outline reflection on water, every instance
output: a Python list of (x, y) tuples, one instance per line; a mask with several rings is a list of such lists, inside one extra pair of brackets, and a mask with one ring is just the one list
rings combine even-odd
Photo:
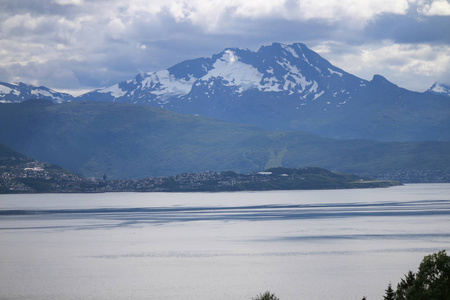
[(417, 184), (386, 189), (215, 193), (140, 193), (47, 195), (0, 195), (0, 298), (35, 299), (136, 299), (153, 297), (159, 299), (248, 299), (266, 290), (274, 291), (281, 299), (360, 299), (365, 295), (370, 299), (380, 298), (389, 282), (394, 284), (408, 271), (416, 269), (424, 255), (443, 249), (450, 249), (450, 184)]

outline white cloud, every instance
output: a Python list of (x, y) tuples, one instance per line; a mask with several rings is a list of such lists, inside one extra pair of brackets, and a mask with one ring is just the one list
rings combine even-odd
[[(379, 43), (378, 37), (396, 39), (379, 33), (395, 23), (379, 24), (380, 16), (386, 16), (396, 21), (397, 17), (412, 13), (423, 18), (424, 23), (434, 15), (448, 15), (449, 2), (444, 0), (329, 0), (133, 0), (126, 1), (112, 0), (43, 0), (38, 4), (33, 0), (20, 0), (29, 4), (22, 6), (11, 0), (10, 11), (0, 10), (0, 70), (0, 80), (8, 81), (12, 78), (32, 79), (36, 73), (42, 84), (54, 88), (60, 87), (69, 88), (92, 86), (111, 84), (131, 78), (139, 71), (158, 71), (181, 61), (217, 53), (227, 47), (247, 47), (256, 50), (260, 45), (274, 42), (303, 42), (317, 50), (336, 65), (363, 78), (370, 79), (374, 73), (379, 73), (406, 87), (413, 76), (428, 81), (434, 76), (445, 82), (445, 69), (450, 70), (448, 46), (417, 45), (398, 45), (393, 42)], [(76, 68), (73, 72), (61, 77), (69, 79), (66, 86), (58, 78), (58, 86), (52, 84), (54, 68)], [(425, 33), (405, 32), (415, 40), (424, 39)], [(364, 32), (369, 24), (376, 24), (376, 34)], [(412, 10), (412, 6), (419, 7), (418, 13)], [(334, 44), (323, 41), (340, 41)], [(399, 32), (402, 27), (395, 26)]]
[(201, 26), (207, 30), (217, 30), (230, 24), (239, 19), (250, 19), (277, 18), (302, 21), (313, 19), (319, 19), (334, 22), (356, 22), (365, 22), (380, 14), (390, 13), (395, 14), (406, 14), (410, 3), (417, 0), (292, 0), (266, 0), (262, 1), (236, 0), (178, 0), (152, 1), (134, 0), (127, 3), (126, 10), (129, 17), (140, 16), (147, 14), (152, 15), (167, 11), (177, 22), (187, 22)]
[(379, 74), (386, 77), (391, 81), (405, 88), (416, 91), (424, 91), (430, 87), (433, 82), (441, 78), (445, 78), (443, 82), (448, 82), (450, 78), (446, 77), (450, 68), (450, 46), (446, 45), (441, 45), (433, 46), (425, 44), (395, 44), (388, 41), (378, 44), (372, 44), (357, 46), (346, 52), (339, 51), (341, 48), (346, 46), (339, 43), (329, 43), (321, 44), (313, 48), (319, 53), (329, 60), (332, 63), (348, 72), (363, 78), (370, 80), (374, 74)]
[(84, 0), (54, 0), (53, 2), (60, 5), (80, 5), (84, 4)]
[(327, 0), (323, 1), (311, 0), (299, 0), (300, 12), (303, 18), (308, 19), (327, 19), (333, 21), (351, 20), (362, 21), (367, 21), (373, 18), (374, 16), (385, 13), (400, 14), (405, 14), (409, 8), (409, 4), (407, 0), (380, 0), (376, 1), (364, 0)]
[(446, 0), (436, 0), (429, 4), (422, 4), (423, 6), (418, 9), (419, 12), (427, 16), (450, 16), (450, 3)]
[(108, 33), (112, 38), (117, 39), (121, 38), (124, 33), (125, 32), (127, 27), (124, 24), (121, 19), (117, 18), (115, 18), (109, 22), (107, 26), (108, 32)]
[(5, 20), (2, 25), (2, 28), (4, 32), (9, 33), (17, 29), (22, 29), (30, 31), (35, 30), (38, 26), (38, 25), (43, 23), (45, 21), (43, 17), (37, 18), (35, 18), (31, 17), (30, 13), (26, 13), (28, 14), (16, 15), (15, 15)]

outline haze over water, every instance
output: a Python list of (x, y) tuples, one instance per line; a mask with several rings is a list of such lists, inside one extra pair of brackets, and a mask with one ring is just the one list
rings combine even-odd
[(413, 184), (387, 189), (211, 193), (144, 193), (0, 195), (0, 299), (249, 299), (269, 289), (283, 300), (296, 299), (361, 299), (364, 295), (369, 299), (380, 299), (389, 282), (395, 286), (408, 270), (416, 271), (424, 255), (450, 248), (450, 184)]

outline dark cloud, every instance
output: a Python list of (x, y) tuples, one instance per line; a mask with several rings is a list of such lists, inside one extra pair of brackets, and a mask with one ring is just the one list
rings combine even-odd
[(420, 16), (414, 13), (406, 15), (395, 15), (391, 14), (379, 16), (369, 23), (363, 32), (366, 36), (374, 40), (389, 39), (399, 43), (441, 43), (450, 44), (450, 34), (449, 30), (450, 26), (450, 18), (442, 16)]
[(34, 16), (63, 16), (70, 19), (79, 14), (83, 13), (84, 9), (86, 9), (81, 6), (73, 5), (58, 5), (55, 1), (51, 0), (26, 0), (14, 1), (5, 0), (0, 2), (0, 15), (11, 16), (25, 14), (30, 14)]

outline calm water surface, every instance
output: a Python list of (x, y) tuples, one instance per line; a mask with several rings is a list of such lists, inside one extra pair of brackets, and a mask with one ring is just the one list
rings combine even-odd
[(443, 249), (450, 250), (450, 184), (416, 184), (384, 189), (215, 193), (136, 193), (78, 194), (0, 195), (0, 299), (245, 299), (249, 299), (266, 290), (274, 291), (281, 300), (298, 299), (360, 299), (366, 295), (368, 300), (381, 298), (389, 282), (395, 286), (408, 270), (416, 271), (423, 256)]

